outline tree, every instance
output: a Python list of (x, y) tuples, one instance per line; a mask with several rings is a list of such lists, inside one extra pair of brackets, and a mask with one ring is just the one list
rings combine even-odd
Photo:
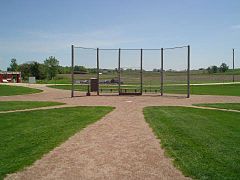
[(21, 70), (21, 75), (23, 79), (27, 80), (30, 75), (30, 64), (26, 63), (23, 63), (25, 64), (21, 64), (19, 67), (20, 72)]
[(64, 66), (59, 66), (58, 69), (58, 73), (61, 74), (70, 74), (72, 70), (72, 68), (67, 66), (63, 67)]
[(226, 63), (222, 63), (219, 68), (219, 71), (222, 72), (226, 72), (229, 68)]
[(30, 65), (30, 74), (36, 78), (36, 79), (40, 79), (40, 68), (39, 70), (40, 64), (36, 62), (32, 62)]
[(217, 73), (218, 69), (218, 67), (214, 65), (213, 67), (212, 65), (212, 71), (213, 73)]
[(214, 65), (215, 66), (211, 66), (207, 68), (208, 73), (211, 73), (209, 74), (213, 73), (217, 73), (218, 69), (218, 67)]
[(160, 72), (160, 69), (158, 69), (154, 68), (153, 71), (154, 72)]
[(75, 66), (74, 69), (74, 71), (85, 72), (86, 74), (87, 70), (84, 66)]
[(34, 61), (35, 62), (31, 62), (30, 65), (30, 75), (36, 77), (36, 79), (41, 80), (46, 78), (46, 69), (44, 65)]
[(10, 67), (7, 68), (7, 71), (18, 71), (19, 69), (19, 65), (18, 67), (17, 60), (14, 58), (11, 59)]
[(56, 75), (58, 71), (59, 62), (55, 57), (51, 56), (49, 58), (44, 61), (44, 65), (46, 66), (47, 76), (49, 79), (53, 79)]

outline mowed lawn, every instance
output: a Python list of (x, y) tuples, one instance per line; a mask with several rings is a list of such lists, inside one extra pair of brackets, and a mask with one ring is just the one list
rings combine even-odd
[(0, 111), (5, 111), (18, 110), (29, 109), (41, 107), (54, 106), (58, 105), (62, 105), (65, 103), (54, 102), (38, 101), (39, 102), (35, 101), (0, 101)]
[[(224, 84), (220, 85), (191, 85), (191, 94), (200, 95), (215, 95), (236, 96), (240, 96), (240, 84)], [(185, 85), (165, 85), (164, 88), (164, 93), (177, 94), (187, 94), (187, 86)], [(101, 86), (102, 90), (103, 88), (103, 92), (110, 92), (109, 89), (113, 88), (113, 92), (118, 92), (118, 86), (102, 85)], [(48, 87), (60, 89), (69, 90), (72, 88), (71, 85), (49, 85)], [(146, 86), (143, 88), (143, 92), (145, 92), (145, 88), (146, 89), (148, 93), (151, 89), (151, 92), (155, 92), (156, 89), (158, 94), (159, 92), (160, 94), (159, 88), (160, 90), (160, 87), (152, 86)], [(85, 85), (75, 85), (75, 90), (78, 91), (82, 91), (86, 92), (87, 90), (87, 86)], [(123, 87), (122, 85), (122, 89), (130, 89), (128, 90), (134, 92), (134, 88), (139, 89), (139, 86), (124, 85)]]
[(3, 179), (6, 175), (20, 170), (27, 166), (31, 165), (32, 163), (54, 148), (59, 145), (73, 135), (90, 124), (95, 122), (114, 109), (111, 107), (69, 107), (66, 108), (43, 110), (24, 112), (20, 112), (1, 114), (0, 115), (0, 179)]
[(196, 106), (206, 107), (210, 107), (222, 109), (235, 110), (236, 110), (240, 111), (240, 103), (212, 103), (208, 104), (192, 104)]
[(11, 96), (16, 95), (29, 94), (42, 92), (42, 90), (31, 88), (19, 86), (5, 85), (0, 85), (0, 96)]
[(186, 107), (148, 107), (144, 109), (145, 119), (152, 128), (158, 138), (161, 139), (161, 145), (166, 150), (166, 154), (173, 158), (176, 166), (181, 169), (184, 174), (195, 179), (239, 179), (240, 175), (240, 113), (236, 112), (226, 112), (215, 110), (198, 109)]
[(218, 95), (235, 96), (240, 96), (240, 84), (223, 84), (221, 85), (195, 85), (191, 86), (191, 94), (206, 95)]

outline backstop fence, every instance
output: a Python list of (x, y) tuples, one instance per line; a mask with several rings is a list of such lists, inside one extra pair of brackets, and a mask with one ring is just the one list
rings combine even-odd
[(72, 45), (72, 86), (71, 97), (77, 96), (79, 91), (86, 91), (88, 96), (92, 93), (96, 93), (98, 95), (112, 93), (112, 94), (125, 95), (158, 94), (162, 96), (165, 94), (175, 94), (183, 96), (190, 97), (190, 46), (185, 46), (169, 48), (149, 49), (111, 49), (93, 48), (79, 47)]

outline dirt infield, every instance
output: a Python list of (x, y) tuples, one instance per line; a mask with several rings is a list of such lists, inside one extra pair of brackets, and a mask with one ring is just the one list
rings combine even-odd
[(114, 106), (116, 109), (94, 124), (89, 126), (80, 132), (76, 134), (64, 143), (47, 154), (41, 159), (37, 161), (31, 166), (20, 172), (14, 174), (8, 175), (6, 179), (186, 179), (179, 170), (174, 167), (170, 159), (164, 156), (164, 150), (160, 148), (159, 141), (155, 137), (145, 120), (142, 111), (145, 106), (160, 106), (164, 105), (175, 106), (190, 106), (197, 103), (235, 102), (240, 102), (240, 97), (222, 96), (193, 96), (189, 99), (176, 97), (144, 96), (100, 96), (80, 97), (70, 98), (70, 91), (48, 88), (44, 85), (32, 85), (45, 91), (43, 93), (5, 97), (0, 97), (0, 101), (11, 100), (55, 101), (67, 103), (67, 106), (73, 106), (77, 105), (82, 106)]

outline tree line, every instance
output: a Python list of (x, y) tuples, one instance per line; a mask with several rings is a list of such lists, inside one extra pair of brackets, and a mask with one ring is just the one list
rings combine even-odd
[[(7, 71), (20, 71), (23, 79), (25, 80), (29, 79), (27, 78), (33, 76), (38, 80), (50, 80), (55, 78), (57, 74), (70, 74), (72, 70), (72, 68), (68, 66), (61, 66), (60, 67), (59, 62), (55, 57), (51, 56), (50, 57), (46, 59), (43, 63), (40, 63), (36, 61), (30, 61), (25, 63), (19, 64), (18, 64), (16, 59), (14, 58), (11, 59), (10, 65), (7, 69)], [(74, 69), (74, 71), (81, 73), (93, 73), (97, 71), (96, 69), (87, 69), (83, 66), (75, 66)]]
[[(10, 65), (7, 69), (7, 71), (20, 71), (24, 80), (25, 80), (29, 79), (27, 78), (33, 76), (38, 80), (50, 80), (55, 78), (57, 74), (70, 74), (72, 70), (72, 68), (68, 66), (60, 66), (58, 61), (55, 57), (51, 56), (50, 57), (46, 59), (43, 63), (40, 63), (36, 61), (30, 61), (25, 63), (19, 64), (18, 64), (16, 59), (15, 58), (11, 59), (11, 61)], [(220, 72), (226, 72), (229, 68), (226, 63), (222, 63), (219, 67), (215, 65), (211, 66), (206, 69), (209, 74)], [(97, 73), (97, 69), (95, 68), (86, 68), (83, 66), (75, 66), (74, 69), (75, 73)], [(108, 72), (112, 72), (117, 71), (117, 68), (112, 70), (107, 70)], [(153, 72), (158, 72), (161, 70), (159, 69), (153, 69)], [(129, 69), (126, 71), (133, 71), (135, 70)], [(204, 70), (204, 68), (200, 68), (199, 70)]]
[(220, 72), (224, 72), (223, 73), (227, 71), (228, 71), (229, 67), (229, 65), (228, 67), (226, 63), (222, 63), (219, 67), (215, 65), (211, 66), (206, 69), (209, 74)]
[(15, 58), (11, 59), (11, 61), (10, 65), (7, 69), (7, 71), (20, 71), (23, 79), (28, 79), (28, 77), (33, 76), (40, 80), (47, 79), (53, 79), (57, 74), (59, 70), (59, 62), (55, 57), (51, 56), (45, 60), (44, 63), (39, 63), (35, 61), (32, 61), (21, 64), (18, 64), (16, 59)]

